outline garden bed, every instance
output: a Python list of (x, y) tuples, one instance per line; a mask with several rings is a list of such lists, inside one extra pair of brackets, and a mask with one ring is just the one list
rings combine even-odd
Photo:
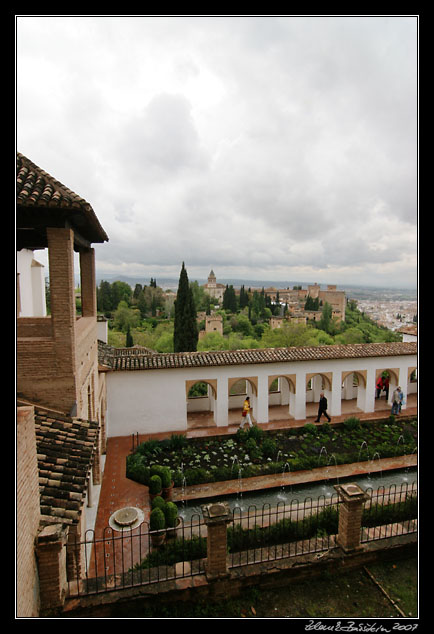
[(148, 486), (152, 464), (166, 466), (171, 470), (174, 483), (176, 487), (236, 479), (241, 468), (243, 477), (251, 477), (290, 470), (291, 472), (311, 469), (331, 464), (343, 464), (411, 454), (417, 449), (417, 420), (412, 417), (395, 418), (391, 417), (375, 421), (361, 421), (353, 416), (341, 424), (333, 425), (326, 423), (322, 425), (307, 424), (301, 428), (273, 431), (266, 431), (256, 426), (247, 430), (239, 430), (235, 435), (198, 439), (188, 439), (183, 435), (174, 435), (162, 441), (152, 440), (141, 443), (133, 453), (127, 457), (127, 477)]

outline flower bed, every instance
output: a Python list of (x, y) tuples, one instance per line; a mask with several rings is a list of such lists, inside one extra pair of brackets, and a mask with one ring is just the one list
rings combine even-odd
[(330, 465), (331, 460), (336, 464), (345, 464), (414, 453), (417, 446), (417, 420), (410, 418), (395, 419), (391, 417), (373, 422), (363, 422), (351, 416), (344, 423), (337, 425), (324, 424), (319, 426), (308, 424), (301, 428), (267, 432), (256, 426), (245, 431), (240, 429), (235, 435), (200, 439), (188, 439), (183, 435), (174, 435), (163, 441), (150, 440), (140, 444), (134, 453), (127, 457), (127, 477), (147, 485), (150, 478), (151, 466), (157, 464), (170, 468), (175, 486), (192, 485), (209, 482), (236, 479), (241, 468), (243, 478), (281, 472), (284, 468), (292, 472)]

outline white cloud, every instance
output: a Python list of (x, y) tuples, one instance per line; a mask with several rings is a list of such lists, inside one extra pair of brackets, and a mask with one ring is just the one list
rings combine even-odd
[(290, 280), (318, 281), (414, 285), (416, 277), (417, 203), (417, 19), (413, 17), (214, 16), (70, 17), (35, 16), (17, 19), (17, 149), (91, 203), (111, 241), (98, 249), (98, 270), (133, 274), (178, 272), (182, 261), (198, 276), (206, 277), (211, 266), (219, 276)]

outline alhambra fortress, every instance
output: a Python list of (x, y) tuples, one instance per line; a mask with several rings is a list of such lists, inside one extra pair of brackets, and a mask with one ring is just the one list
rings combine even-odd
[[(81, 558), (68, 556), (63, 546), (84, 535), (95, 523), (95, 491), (103, 481), (106, 450), (109, 439), (167, 433), (184, 433), (199, 427), (222, 430), (233, 425), (236, 432), (243, 398), (249, 394), (255, 423), (260, 426), (275, 420), (305, 421), (315, 415), (320, 393), (327, 395), (330, 417), (340, 417), (344, 412), (373, 413), (378, 405), (375, 398), (376, 379), (386, 370), (390, 378), (389, 403), (383, 404), (388, 415), (392, 392), (399, 384), (404, 394), (403, 414), (410, 399), (417, 397), (417, 342), (405, 342), (270, 349), (174, 353), (158, 353), (138, 347), (114, 348), (107, 344), (107, 323), (97, 315), (94, 245), (110, 240), (91, 205), (21, 154), (17, 154), (16, 225), (17, 265), (17, 310), (16, 369), (17, 401), (16, 436), (17, 616), (33, 617), (64, 604), (66, 581), (84, 566)], [(272, 298), (288, 305), (289, 319), (300, 320), (316, 318), (302, 309), (308, 295), (330, 303), (335, 317), (345, 320), (345, 293), (331, 286), (323, 291), (317, 283), (306, 290), (265, 289)], [(38, 261), (38, 250), (48, 249), (50, 315), (46, 313), (44, 268)], [(76, 314), (74, 256), (78, 255), (82, 313)], [(210, 294), (221, 299), (224, 290), (211, 270), (206, 288)], [(206, 397), (189, 398), (190, 388), (200, 381), (209, 387)], [(219, 322), (210, 316), (207, 330), (218, 330)], [(284, 317), (274, 317), (271, 327), (280, 327)]]
[[(307, 289), (298, 288), (290, 289), (277, 289), (273, 287), (264, 288), (264, 294), (274, 303), (280, 304), (281, 308), (286, 307), (286, 316), (271, 316), (269, 325), (272, 329), (281, 327), (286, 322), (306, 324), (308, 320), (319, 321), (322, 315), (322, 307), (326, 302), (331, 306), (333, 318), (338, 322), (345, 320), (345, 309), (346, 299), (345, 292), (337, 290), (336, 285), (328, 285), (326, 290), (321, 289), (320, 284), (308, 285)], [(198, 321), (205, 320), (205, 329), (199, 332), (200, 339), (210, 332), (217, 332), (223, 335), (223, 317), (214, 312), (208, 315), (204, 312), (198, 314)], [(212, 269), (204, 286), (205, 291), (212, 297), (222, 302), (226, 285), (219, 283)], [(308, 297), (314, 300), (318, 300), (318, 310), (306, 310), (305, 305)]]

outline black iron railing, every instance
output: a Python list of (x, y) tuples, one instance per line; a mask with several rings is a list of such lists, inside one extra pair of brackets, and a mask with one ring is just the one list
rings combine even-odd
[[(69, 597), (98, 593), (204, 574), (207, 554), (207, 528), (201, 514), (196, 514), (187, 521), (180, 518), (178, 529), (164, 529), (160, 534), (150, 531), (146, 521), (136, 528), (116, 530), (111, 526), (106, 528), (101, 538), (96, 538), (94, 531), (87, 531), (84, 540), (70, 539), (67, 545), (67, 560)], [(321, 496), (317, 499), (307, 498), (303, 501), (279, 502), (276, 507), (266, 503), (261, 507), (252, 505), (244, 509), (240, 507), (234, 509), (227, 529), (228, 567), (232, 568), (311, 553), (321, 554), (338, 546), (340, 497), (337, 493), (330, 496)], [(360, 537), (361, 543), (417, 532), (417, 484), (405, 484), (367, 491), (370, 497), (364, 505)]]
[(367, 489), (370, 498), (365, 504), (361, 526), (361, 543), (417, 532), (418, 501), (417, 492), (417, 483), (403, 483), (399, 485), (394, 485), (387, 487), (381, 486), (377, 490)]
[(186, 524), (180, 517), (180, 523), (177, 529), (165, 529), (159, 532), (149, 530), (149, 525), (145, 522), (135, 529), (115, 530), (111, 527), (106, 527), (101, 538), (96, 538), (94, 531), (87, 531), (84, 540), (74, 539), (67, 544), (68, 580), (68, 596), (78, 596), (106, 592), (201, 574), (204, 572), (204, 559), (206, 555), (206, 540), (204, 536), (204, 525), (201, 516), (196, 515)]
[(235, 509), (233, 513), (233, 523), (228, 530), (228, 543), (232, 567), (296, 556), (302, 554), (325, 551), (336, 546), (336, 537), (338, 530), (338, 512), (339, 498), (336, 494), (330, 497), (321, 496), (317, 499), (308, 498), (301, 502), (293, 500), (289, 503), (280, 502), (275, 508), (268, 504), (260, 508), (251, 505), (247, 510)]

